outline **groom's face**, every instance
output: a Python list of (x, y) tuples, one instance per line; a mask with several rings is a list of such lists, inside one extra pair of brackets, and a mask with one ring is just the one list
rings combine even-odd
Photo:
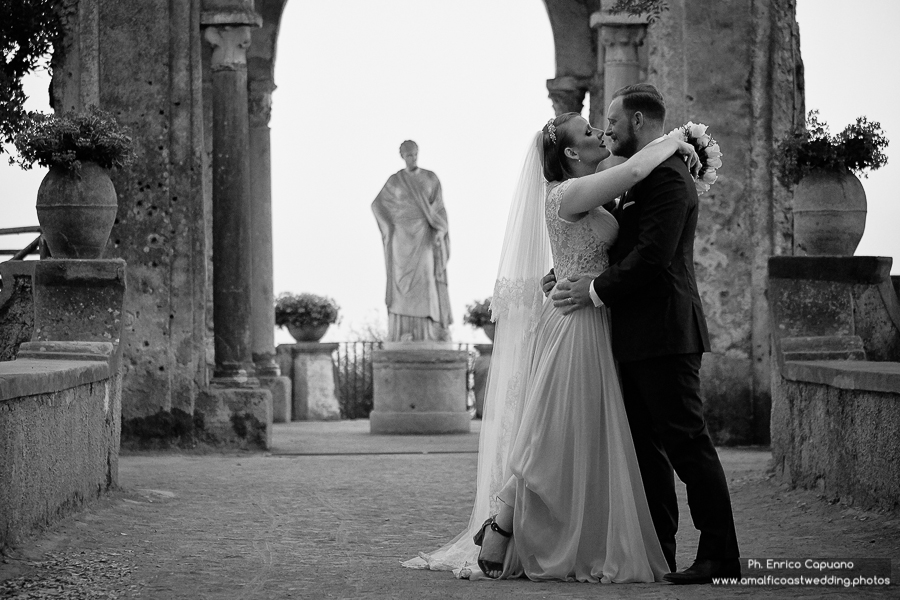
[(629, 158), (637, 151), (637, 139), (629, 112), (624, 109), (622, 97), (617, 97), (612, 100), (607, 112), (608, 126), (605, 132), (608, 140), (608, 146), (613, 155)]

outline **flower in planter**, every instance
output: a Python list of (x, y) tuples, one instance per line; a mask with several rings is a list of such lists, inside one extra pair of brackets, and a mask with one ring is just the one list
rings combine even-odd
[(811, 172), (818, 170), (836, 173), (851, 171), (858, 176), (867, 176), (866, 171), (878, 169), (888, 163), (883, 151), (889, 144), (878, 122), (869, 122), (866, 117), (858, 117), (855, 124), (849, 124), (839, 135), (830, 135), (827, 123), (819, 120), (818, 111), (809, 111), (805, 127), (798, 127), (790, 131), (776, 147), (775, 160), (779, 182), (786, 187), (792, 187)]
[(463, 322), (477, 328), (482, 328), (486, 325), (491, 324), (490, 306), (492, 298), (489, 297), (482, 301), (476, 301), (472, 304), (467, 305), (465, 315), (464, 313)]
[(276, 298), (275, 307), (275, 324), (280, 327), (294, 326), (300, 328), (316, 328), (329, 325), (337, 322), (340, 308), (332, 298), (307, 293), (299, 294), (286, 293), (281, 294)]
[(55, 166), (80, 175), (82, 162), (92, 162), (105, 169), (122, 168), (133, 161), (133, 142), (126, 129), (119, 125), (112, 115), (94, 106), (86, 113), (68, 113), (60, 115), (50, 115), (34, 112), (29, 113), (23, 130), (16, 134), (13, 141), (19, 155), (19, 159), (10, 159), (10, 164), (17, 164), (24, 169), (30, 169), (34, 163), (51, 168)]

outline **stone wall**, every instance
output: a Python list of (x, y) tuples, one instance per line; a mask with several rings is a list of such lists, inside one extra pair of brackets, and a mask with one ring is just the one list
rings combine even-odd
[(815, 490), (826, 498), (864, 507), (894, 510), (900, 508), (900, 413), (900, 363), (845, 362), (841, 361), (803, 363), (789, 361), (773, 378), (772, 445), (776, 475), (792, 485)]
[(34, 306), (32, 293), (34, 261), (7, 261), (0, 264), (0, 324), (0, 361), (9, 361), (14, 359), (21, 343), (31, 340), (34, 327)]
[(14, 544), (34, 528), (51, 524), (114, 488), (118, 482), (119, 424), (121, 404), (121, 377), (110, 373), (107, 363), (96, 361), (51, 361), (30, 359), (0, 363), (0, 483), (0, 548)]
[(705, 3), (677, 0), (668, 2), (670, 9), (648, 30), (649, 64), (648, 80), (658, 86), (668, 100), (667, 128), (673, 128), (689, 120), (710, 125), (709, 133), (719, 142), (724, 154), (718, 182), (701, 199), (695, 253), (698, 282), (711, 337), (712, 353), (704, 356), (702, 379), (710, 428), (719, 443), (766, 443), (768, 436), (769, 410), (769, 320), (766, 299), (766, 262), (771, 255), (791, 254), (790, 194), (774, 181), (771, 166), (773, 140), (802, 119), (804, 111), (802, 70), (794, 0), (751, 0)]
[(112, 113), (129, 128), (136, 143), (135, 165), (113, 174), (120, 209), (104, 257), (125, 259), (129, 265), (129, 286), (125, 303), (124, 392), (123, 417), (125, 421), (175, 409), (191, 414), (196, 395), (207, 386), (207, 303), (208, 217), (201, 186), (203, 134), (201, 104), (199, 0), (172, 2), (161, 0), (77, 0), (69, 12), (66, 40), (54, 60), (52, 95), (56, 109), (81, 110), (93, 103)]
[(900, 363), (900, 303), (890, 277), (891, 259), (878, 257), (777, 257), (769, 261), (769, 287), (776, 366), (772, 371), (771, 443), (776, 474), (790, 485), (814, 489), (827, 497), (862, 506), (896, 510), (900, 505)]

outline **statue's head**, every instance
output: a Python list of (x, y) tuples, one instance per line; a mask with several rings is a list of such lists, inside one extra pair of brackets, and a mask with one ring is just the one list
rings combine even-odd
[(603, 132), (591, 126), (579, 113), (571, 112), (562, 114), (547, 122), (542, 130), (543, 160), (543, 173), (547, 181), (561, 181), (572, 176), (576, 169), (576, 162), (593, 172), (602, 161), (609, 157), (609, 152), (604, 145)]
[(400, 144), (400, 155), (406, 163), (407, 169), (411, 171), (417, 169), (417, 162), (418, 146), (413, 140), (406, 140)]

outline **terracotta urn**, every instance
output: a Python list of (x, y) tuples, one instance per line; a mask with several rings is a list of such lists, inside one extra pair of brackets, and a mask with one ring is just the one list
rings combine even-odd
[(867, 206), (864, 188), (858, 178), (850, 172), (839, 173), (815, 171), (801, 180), (794, 190), (793, 220), (794, 256), (852, 256), (862, 238), (865, 228)]
[(117, 214), (117, 197), (115, 189), (107, 171), (94, 163), (84, 162), (79, 175), (58, 167), (51, 168), (43, 180), (38, 190), (36, 209), (44, 240), (53, 258), (86, 259), (96, 259), (102, 256)]
[(328, 324), (313, 327), (311, 326), (298, 326), (290, 324), (286, 326), (290, 334), (295, 340), (297, 342), (318, 342), (326, 333), (330, 325)]

